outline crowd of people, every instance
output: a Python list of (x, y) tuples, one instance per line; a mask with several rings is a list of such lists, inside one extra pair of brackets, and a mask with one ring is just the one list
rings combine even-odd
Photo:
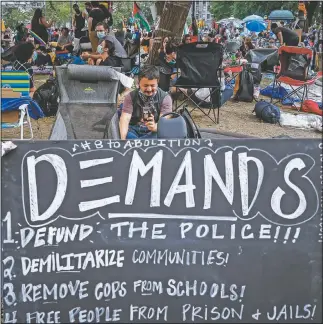
[[(30, 87), (33, 88), (33, 77), (32, 62), (36, 62), (39, 57), (39, 53), (43, 53), (49, 64), (51, 60), (42, 48), (44, 42), (51, 45), (54, 50), (78, 54), (83, 61), (90, 65), (122, 67), (122, 58), (129, 57), (126, 48), (127, 42), (136, 45), (139, 49), (138, 55), (144, 62), (152, 50), (155, 42), (155, 32), (153, 27), (151, 31), (141, 30), (128, 24), (126, 18), (120, 30), (112, 30), (113, 18), (110, 12), (97, 1), (85, 2), (84, 10), (76, 4), (73, 5), (73, 26), (72, 30), (66, 27), (58, 29), (53, 27), (56, 22), (47, 20), (41, 9), (36, 9), (31, 22), (31, 31), (38, 35), (40, 39), (32, 38), (21, 23), (17, 28), (16, 36), (12, 38), (12, 31), (7, 29), (3, 35), (2, 42), (5, 49), (9, 46), (12, 39), (17, 46), (13, 70), (26, 70), (30, 75)], [(147, 65), (141, 69), (138, 76), (139, 88), (125, 96), (122, 111), (120, 111), (120, 131), (122, 139), (142, 137), (147, 138), (156, 137), (156, 133), (159, 116), (172, 110), (172, 96), (174, 92), (173, 86), (176, 80), (176, 59), (177, 47), (193, 41), (193, 32), (184, 35), (180, 43), (176, 38), (166, 37), (161, 41), (158, 51), (159, 66), (164, 66), (170, 70), (169, 90), (162, 89), (159, 84), (160, 78), (160, 70), (155, 66)], [(322, 51), (322, 27), (313, 27), (307, 35), (300, 40), (298, 34), (283, 22), (278, 23), (272, 22), (270, 28), (259, 33), (248, 32), (243, 26), (237, 27), (233, 25), (218, 25), (214, 28), (202, 30), (198, 36), (198, 41), (219, 43), (225, 46), (229, 42), (235, 42), (239, 45), (234, 54), (234, 60), (244, 58), (249, 51), (255, 48), (277, 48), (282, 45), (293, 46), (307, 46), (317, 51)], [(87, 36), (92, 50), (80, 52), (80, 41)]]

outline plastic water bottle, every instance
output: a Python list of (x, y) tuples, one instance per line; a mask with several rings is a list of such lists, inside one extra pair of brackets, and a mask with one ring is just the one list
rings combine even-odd
[(224, 91), (225, 89), (225, 76), (223, 72), (221, 72), (221, 82), (220, 87), (221, 91)]
[(234, 53), (231, 58), (232, 60), (232, 65), (235, 65), (236, 63), (236, 57)]

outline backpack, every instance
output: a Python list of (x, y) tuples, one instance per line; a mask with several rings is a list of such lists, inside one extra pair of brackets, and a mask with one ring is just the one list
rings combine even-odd
[(58, 108), (59, 92), (58, 84), (56, 78), (49, 78), (48, 80), (35, 91), (33, 98), (38, 104), (41, 108), (46, 117), (53, 116), (55, 116), (57, 112)]
[(187, 138), (201, 138), (201, 135), (198, 128), (193, 119), (191, 115), (187, 109), (187, 106), (177, 110), (177, 113), (183, 117), (185, 121), (187, 129)]
[(237, 101), (252, 102), (254, 98), (254, 86), (253, 75), (244, 67), (243, 71), (239, 73), (239, 87), (234, 98)]
[(257, 102), (253, 111), (254, 112), (256, 113), (256, 116), (265, 122), (274, 124), (279, 123), (280, 117), (280, 109), (276, 106), (271, 103), (262, 100), (258, 102)]

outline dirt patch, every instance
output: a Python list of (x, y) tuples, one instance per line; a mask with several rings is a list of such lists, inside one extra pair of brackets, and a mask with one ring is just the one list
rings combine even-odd
[[(298, 128), (282, 127), (278, 124), (272, 124), (261, 122), (252, 112), (256, 103), (233, 102), (229, 101), (220, 108), (219, 124), (215, 124), (201, 113), (202, 112), (195, 111), (191, 114), (198, 126), (202, 128), (214, 128), (219, 131), (229, 132), (264, 138), (270, 138), (280, 136), (287, 136), (297, 138), (322, 138), (322, 133), (312, 130), (303, 130)], [(295, 110), (287, 109), (280, 109), (285, 112), (295, 112)]]

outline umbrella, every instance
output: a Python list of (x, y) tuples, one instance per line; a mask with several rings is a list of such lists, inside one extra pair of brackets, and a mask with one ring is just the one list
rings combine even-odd
[(267, 27), (265, 23), (260, 21), (249, 21), (246, 23), (246, 27), (249, 31), (254, 32), (260, 32), (266, 29)]
[(294, 16), (292, 12), (288, 10), (275, 10), (271, 12), (268, 18), (270, 20), (293, 20), (294, 18)]
[(251, 15), (246, 17), (243, 19), (243, 22), (254, 21), (264, 21), (264, 20), (261, 16), (255, 15)]
[(46, 46), (46, 44), (36, 33), (31, 30), (29, 30), (30, 35), (40, 43), (40, 45)]
[(229, 23), (240, 25), (244, 22), (243, 21), (239, 19), (232, 17), (228, 17), (230, 18), (225, 18), (220, 20), (219, 23), (222, 24), (231, 24)]

